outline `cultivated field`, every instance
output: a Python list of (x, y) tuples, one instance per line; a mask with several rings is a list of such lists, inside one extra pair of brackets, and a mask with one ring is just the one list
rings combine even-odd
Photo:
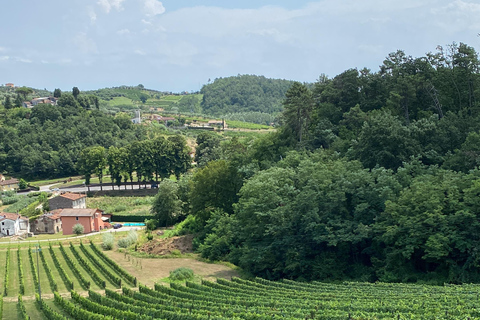
[[(287, 280), (276, 282), (261, 279), (243, 280), (234, 276), (230, 281), (225, 279), (236, 275), (234, 271), (229, 272), (218, 265), (212, 265), (217, 268), (203, 270), (189, 259), (182, 259), (175, 265), (153, 265), (154, 260), (171, 264), (168, 260), (125, 258), (122, 253), (109, 252), (105, 254), (96, 245), (84, 243), (79, 245), (44, 245), (38, 253), (35, 247), (25, 248), (11, 247), (0, 250), (0, 261), (4, 264), (0, 269), (0, 286), (3, 297), (1, 307), (2, 319), (117, 319), (325, 319), (478, 319), (480, 315), (478, 307), (480, 285), (447, 286), (429, 286), (421, 285), (352, 283), (334, 284), (296, 282)], [(198, 282), (173, 282), (168, 286), (154, 282), (168, 274), (168, 270), (182, 265), (190, 267), (208, 277)], [(42, 301), (37, 293), (40, 285)]]

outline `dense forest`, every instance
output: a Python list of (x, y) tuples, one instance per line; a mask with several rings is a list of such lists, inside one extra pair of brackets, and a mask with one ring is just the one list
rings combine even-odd
[(479, 196), (480, 192), (480, 80), (478, 55), (473, 48), (461, 43), (453, 44), (420, 58), (414, 58), (400, 51), (390, 54), (377, 71), (350, 69), (331, 79), (323, 76), (312, 86), (296, 82), (288, 90), (283, 102), (282, 125), (277, 132), (252, 141), (239, 139), (224, 140), (213, 133), (204, 133), (197, 138), (197, 169), (180, 180), (176, 189), (178, 202), (168, 202), (159, 194), (156, 201), (164, 205), (157, 215), (182, 222), (177, 227), (179, 233), (196, 232), (195, 244), (203, 257), (214, 260), (228, 260), (254, 275), (273, 279), (288, 278), (308, 280), (339, 280), (354, 279), (367, 281), (451, 283), (480, 282)]
[(278, 113), (282, 111), (282, 102), (286, 92), (293, 82), (287, 80), (269, 79), (262, 76), (248, 75), (240, 75), (231, 77), (215, 79), (213, 82), (203, 86), (200, 92), (204, 96), (201, 105), (204, 113), (210, 115), (220, 116), (231, 113), (254, 112), (271, 113)]

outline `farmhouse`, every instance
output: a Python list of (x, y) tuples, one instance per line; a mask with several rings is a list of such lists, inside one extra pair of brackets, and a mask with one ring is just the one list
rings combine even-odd
[(85, 209), (70, 208), (66, 209), (62, 209), (60, 213), (61, 221), (64, 235), (69, 235), (73, 234), (73, 227), (75, 224), (79, 224), (83, 225), (84, 229), (84, 233), (89, 233), (97, 231), (101, 231), (104, 227), (104, 223), (102, 219), (102, 211), (98, 209)]
[(3, 175), (0, 175), (0, 191), (7, 191), (18, 190), (19, 186), (19, 180), (15, 179), (8, 179), (7, 181)]
[(0, 213), (0, 229), (1, 235), (5, 236), (22, 235), (26, 235), (30, 232), (30, 228), (29, 221), (27, 217), (20, 216), (19, 214), (11, 213)]
[(62, 209), (58, 209), (44, 214), (39, 217), (33, 222), (31, 227), (34, 234), (54, 234), (62, 231), (62, 224), (61, 220), (60, 213)]
[(84, 194), (70, 193), (65, 193), (60, 195), (53, 198), (49, 199), (49, 206), (50, 210), (62, 209), (67, 208), (86, 208), (86, 195)]
[(13, 88), (16, 86), (12, 83), (6, 83), (5, 86), (12, 88)]

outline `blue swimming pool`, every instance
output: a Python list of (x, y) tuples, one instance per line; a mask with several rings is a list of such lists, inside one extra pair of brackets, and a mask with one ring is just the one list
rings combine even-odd
[(124, 223), (123, 226), (145, 226), (145, 223)]

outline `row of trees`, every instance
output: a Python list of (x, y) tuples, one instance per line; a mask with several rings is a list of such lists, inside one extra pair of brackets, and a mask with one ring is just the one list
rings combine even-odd
[(92, 175), (95, 174), (99, 179), (100, 184), (102, 189), (102, 184), (104, 173), (107, 167), (112, 180), (119, 188), (123, 180), (126, 183), (129, 179), (133, 184), (134, 172), (138, 181), (151, 181), (168, 178), (172, 175), (178, 177), (189, 169), (191, 164), (190, 151), (183, 136), (176, 135), (166, 138), (162, 137), (158, 137), (154, 139), (134, 142), (124, 147), (111, 146), (107, 149), (102, 146), (94, 146), (86, 148), (81, 152), (77, 163), (78, 172), (85, 176), (85, 183), (89, 186)]

